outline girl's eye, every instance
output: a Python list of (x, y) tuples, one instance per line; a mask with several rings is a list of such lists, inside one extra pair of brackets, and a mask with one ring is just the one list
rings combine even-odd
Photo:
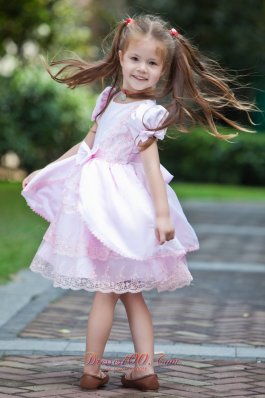
[(150, 65), (156, 65), (158, 64), (154, 61), (150, 61)]
[(132, 57), (130, 58), (134, 61), (137, 61), (139, 59), (136, 57)]

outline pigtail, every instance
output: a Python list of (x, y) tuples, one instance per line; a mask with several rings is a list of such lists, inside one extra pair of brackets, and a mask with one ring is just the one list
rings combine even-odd
[[(73, 89), (78, 86), (86, 85), (98, 79), (104, 81), (105, 78), (111, 78), (113, 88), (118, 84), (121, 74), (121, 68), (119, 60), (118, 53), (121, 37), (125, 24), (120, 22), (114, 32), (114, 35), (111, 47), (105, 58), (99, 61), (91, 62), (87, 62), (81, 59), (68, 59), (50, 62), (50, 66), (64, 65), (56, 74), (52, 74), (48, 64), (42, 56), (42, 61), (46, 70), (55, 82), (66, 84), (69, 88)], [(78, 70), (78, 72), (73, 73), (71, 72)]]
[(173, 100), (168, 106), (169, 114), (164, 124), (161, 128), (172, 124), (176, 124), (180, 131), (187, 132), (187, 125), (198, 123), (203, 126), (209, 128), (210, 134), (218, 138), (227, 140), (235, 137), (239, 133), (223, 135), (219, 133), (216, 127), (215, 120), (217, 119), (238, 130), (248, 132), (253, 132), (237, 123), (225, 116), (223, 112), (225, 108), (232, 108), (246, 112), (250, 123), (253, 123), (248, 112), (257, 109), (253, 104), (237, 99), (228, 84), (235, 81), (227, 75), (217, 62), (205, 57), (182, 35), (178, 35), (178, 37), (173, 37), (175, 49), (169, 73), (168, 83), (165, 88), (165, 92), (169, 93), (172, 92)]

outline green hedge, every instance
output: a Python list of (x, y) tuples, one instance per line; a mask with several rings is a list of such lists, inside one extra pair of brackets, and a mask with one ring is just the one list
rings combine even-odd
[(0, 156), (8, 150), (14, 150), (21, 159), (21, 166), (28, 171), (40, 168), (59, 157), (72, 146), (84, 138), (91, 124), (90, 117), (95, 97), (85, 88), (72, 90), (52, 80), (46, 71), (34, 65), (21, 70), (8, 78), (0, 77)]
[[(265, 133), (250, 133), (240, 132), (238, 136), (232, 140), (233, 143), (222, 141), (212, 136), (205, 131), (199, 128), (189, 133), (178, 133), (174, 139), (167, 138), (159, 145), (161, 150), (160, 152), (161, 162), (174, 176), (175, 180), (187, 182), (208, 182), (264, 186), (265, 184)], [(170, 134), (172, 137), (173, 133), (171, 130)], [(226, 128), (225, 133), (229, 132)], [(220, 128), (221, 133), (223, 128)]]

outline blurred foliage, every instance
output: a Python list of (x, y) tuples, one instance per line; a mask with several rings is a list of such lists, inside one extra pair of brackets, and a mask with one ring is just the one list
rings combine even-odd
[[(160, 144), (160, 154), (161, 162), (174, 176), (177, 181), (196, 182), (211, 182), (220, 183), (265, 186), (265, 134), (257, 133), (239, 133), (238, 137), (234, 138), (232, 143), (220, 140), (212, 136), (202, 129), (198, 128), (189, 133), (183, 133), (173, 134), (172, 130), (169, 135), (175, 138), (168, 138)], [(225, 133), (235, 133), (226, 129), (219, 128), (218, 131)]]
[(27, 68), (17, 72), (10, 78), (0, 78), (0, 110), (1, 114), (0, 123), (0, 155), (11, 149), (17, 153), (21, 159), (21, 166), (29, 171), (40, 168), (59, 157), (72, 146), (83, 139), (89, 130), (92, 107), (95, 101), (92, 95), (86, 89), (72, 90), (54, 82), (46, 71), (41, 70), (37, 67)]
[[(25, 47), (26, 42), (32, 43), (37, 47), (37, 51), (43, 53), (47, 51), (52, 58), (60, 51), (76, 51), (80, 56), (93, 57), (93, 46), (90, 40), (91, 39), (90, 20), (93, 19), (93, 10), (90, 9), (91, 1), (59, 0), (22, 0), (18, 2), (8, 2), (0, 0), (0, 56), (3, 56), (10, 51), (15, 52), (20, 61), (25, 62), (27, 58)], [(11, 46), (15, 46), (17, 49), (13, 50)]]
[(44, 45), (48, 45), (49, 38), (43, 38), (37, 34), (37, 28), (42, 24), (51, 24), (53, 19), (52, 11), (53, 0), (24, 0), (16, 2), (0, 0), (0, 24), (1, 28), (0, 33), (0, 54), (2, 57), (5, 53), (5, 45), (11, 40), (18, 46), (18, 56), (22, 55), (22, 47), (25, 41), (29, 39), (35, 39)]

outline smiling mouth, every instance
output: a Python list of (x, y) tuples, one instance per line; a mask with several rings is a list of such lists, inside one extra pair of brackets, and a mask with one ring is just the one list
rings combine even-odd
[(133, 75), (132, 75), (134, 78), (140, 81), (145, 81), (149, 79), (146, 78), (137, 76)]

